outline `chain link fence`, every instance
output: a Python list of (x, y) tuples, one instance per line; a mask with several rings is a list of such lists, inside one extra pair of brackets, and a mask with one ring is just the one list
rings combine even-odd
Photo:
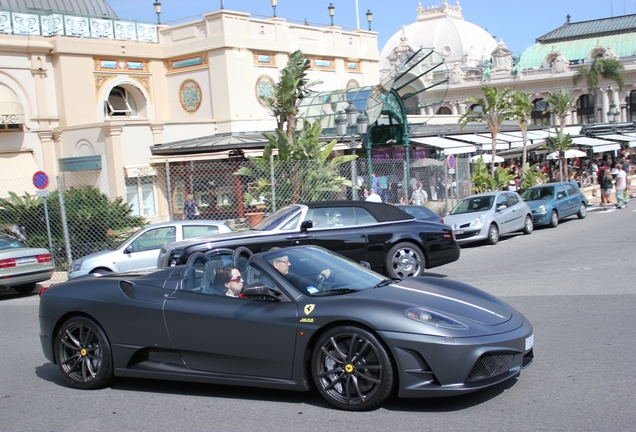
[[(109, 178), (104, 170), (64, 172), (55, 179), (57, 186), (47, 197), (36, 196), (31, 176), (3, 182), (0, 191), (0, 229), (2, 233), (19, 239), (31, 247), (45, 247), (51, 251), (57, 271), (55, 278), (62, 278), (72, 261), (94, 252), (114, 247), (146, 224), (187, 219), (222, 220), (236, 230), (253, 226), (269, 213), (291, 203), (330, 200), (363, 200), (374, 186), (385, 203), (412, 203), (413, 190), (420, 185), (427, 198), (423, 203), (441, 214), (470, 193), (470, 167), (468, 159), (456, 159), (456, 168), (450, 171), (442, 165), (408, 166), (404, 160), (379, 159), (370, 161), (362, 157), (343, 163), (308, 161), (286, 161), (255, 159), (213, 162), (203, 161), (180, 162), (127, 170), (120, 180)], [(188, 211), (187, 201), (195, 203), (196, 211)]]

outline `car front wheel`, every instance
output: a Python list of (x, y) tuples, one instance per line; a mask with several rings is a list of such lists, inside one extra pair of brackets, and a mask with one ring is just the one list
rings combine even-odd
[(426, 259), (421, 249), (413, 244), (404, 242), (396, 245), (391, 248), (387, 254), (385, 264), (387, 276), (394, 278), (402, 278), (422, 275), (426, 266)]
[(72, 317), (63, 324), (58, 333), (55, 342), (55, 351), (57, 363), (65, 380), (73, 387), (83, 389), (95, 389), (107, 386), (114, 378), (111, 351), (107, 337), (101, 327), (93, 320), (83, 317)]
[(559, 220), (557, 212), (554, 210), (553, 210), (550, 217), (549, 226), (553, 228), (557, 226), (559, 222)]
[(533, 231), (533, 224), (532, 217), (529, 215), (527, 215), (525, 219), (523, 231), (524, 234), (531, 234)]
[(392, 390), (394, 382), (394, 375), (392, 362), (383, 346), (373, 334), (361, 328), (353, 326), (344, 326), (331, 329), (319, 338), (313, 351), (311, 365), (313, 379), (321, 395), (331, 404), (340, 409), (352, 411), (362, 411), (376, 408), (388, 398)]
[(488, 244), (493, 245), (494, 245), (498, 242), (499, 238), (499, 232), (497, 227), (495, 224), (491, 224), (488, 231), (487, 242)]
[(579, 210), (577, 213), (577, 217), (580, 219), (584, 219), (586, 217), (587, 213), (587, 208), (585, 204), (585, 203), (582, 202), (580, 205)]

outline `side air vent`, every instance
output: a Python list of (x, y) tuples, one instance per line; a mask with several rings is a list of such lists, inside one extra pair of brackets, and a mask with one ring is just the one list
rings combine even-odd
[(122, 291), (125, 295), (132, 299), (133, 297), (133, 284), (129, 282), (125, 281), (121, 281), (119, 284)]

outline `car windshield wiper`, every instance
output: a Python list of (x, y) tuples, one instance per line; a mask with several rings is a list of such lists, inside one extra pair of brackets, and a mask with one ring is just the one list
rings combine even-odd
[(374, 289), (377, 288), (383, 287), (391, 284), (397, 281), (399, 281), (399, 279), (397, 280), (389, 279), (385, 279), (383, 280), (374, 286)]
[(337, 294), (345, 294), (358, 292), (359, 290), (354, 289), (350, 288), (336, 288), (338, 289), (333, 289), (316, 293), (315, 292), (314, 296), (323, 296)]

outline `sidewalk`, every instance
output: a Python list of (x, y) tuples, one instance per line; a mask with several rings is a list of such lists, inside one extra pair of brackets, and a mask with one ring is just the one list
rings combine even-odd
[[(586, 196), (589, 202), (589, 206), (592, 207), (592, 206), (597, 207), (601, 205), (601, 194), (600, 187), (599, 184), (582, 188), (581, 187), (581, 192)], [(628, 190), (628, 197), (632, 199), (636, 198), (636, 175), (629, 176), (629, 182), (631, 187)], [(610, 197), (610, 201), (615, 203), (616, 200), (615, 195), (615, 189), (613, 189)], [(593, 196), (593, 192), (594, 191), (596, 196)]]

